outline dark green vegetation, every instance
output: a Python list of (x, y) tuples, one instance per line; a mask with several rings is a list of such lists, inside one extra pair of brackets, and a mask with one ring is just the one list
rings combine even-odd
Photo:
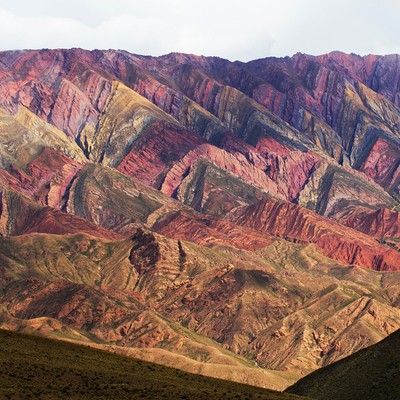
[(150, 363), (116, 355), (99, 350), (38, 337), (0, 330), (0, 399), (7, 399), (159, 399), (278, 399), (295, 399), (300, 397), (187, 373)]
[(400, 330), (396, 332), (377, 344), (362, 350), (340, 361), (316, 371), (302, 379), (288, 389), (287, 392), (308, 396), (321, 400), (356, 400), (375, 399), (396, 400), (400, 398)]

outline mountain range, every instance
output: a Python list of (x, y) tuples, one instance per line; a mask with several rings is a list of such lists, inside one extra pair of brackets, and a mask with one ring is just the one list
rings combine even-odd
[(298, 53), (292, 57), (260, 59), (246, 63), (175, 53), (160, 57), (141, 56), (114, 50), (58, 50), (1, 51), (0, 63), (0, 327), (74, 341), (201, 374), (281, 390), (294, 383), (300, 377), (381, 340), (400, 328), (400, 218), (400, 56), (360, 56), (336, 52), (316, 57)]

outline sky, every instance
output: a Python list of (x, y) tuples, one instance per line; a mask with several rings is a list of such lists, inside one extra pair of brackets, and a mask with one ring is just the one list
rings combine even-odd
[(394, 0), (235, 0), (33, 0), (0, 0), (0, 50), (49, 48), (122, 49), (133, 53), (154, 56), (175, 52), (191, 53), (199, 55), (218, 56), (232, 60), (246, 61), (271, 56), (289, 56), (299, 52), (316, 55), (338, 50), (362, 55), (400, 53), (400, 0)]

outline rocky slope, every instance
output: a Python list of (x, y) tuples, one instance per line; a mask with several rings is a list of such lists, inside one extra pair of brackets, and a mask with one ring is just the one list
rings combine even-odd
[(236, 208), (228, 217), (233, 223), (263, 232), (267, 232), (275, 236), (284, 238), (289, 241), (306, 244), (313, 243), (322, 250), (324, 254), (339, 261), (359, 265), (376, 270), (397, 270), (400, 263), (400, 254), (396, 251), (385, 246), (380, 247), (375, 240), (366, 235), (365, 236), (331, 220), (319, 216), (315, 213), (295, 205), (274, 200), (266, 199), (249, 206)]
[(400, 394), (399, 367), (399, 358), (400, 332), (397, 331), (379, 343), (358, 352), (340, 361), (322, 369), (302, 379), (287, 390), (290, 393), (302, 394), (317, 399), (357, 399), (374, 398), (397, 399)]
[(187, 369), (215, 375), (215, 369), (204, 365), (219, 364), (225, 378), (257, 384), (282, 389), (299, 376), (337, 360), (386, 337), (400, 327), (399, 195), (400, 133), (399, 69), (396, 57), (360, 56), (337, 53), (316, 57), (299, 54), (282, 59), (271, 58), (245, 63), (175, 53), (156, 58), (133, 55), (123, 51), (68, 50), (0, 52), (0, 301), (2, 326), (39, 331), (52, 336), (59, 330), (77, 339), (170, 364), (178, 360)]
[(252, 397), (268, 400), (300, 400), (305, 398), (298, 396), (225, 381), (187, 373), (148, 362), (136, 360), (70, 343), (62, 343), (40, 337), (1, 330), (0, 339), (3, 345), (0, 351), (0, 365), (3, 372), (0, 377), (0, 397), (8, 398), (28, 399), (33, 396), (51, 400), (66, 397), (73, 399), (113, 398), (124, 399), (149, 399), (162, 397), (166, 399), (188, 398), (201, 400), (208, 399), (220, 400), (229, 396), (235, 398)]
[[(400, 316), (397, 307), (399, 292), (396, 282), (399, 278), (398, 273), (385, 274), (337, 264), (321, 255), (314, 246), (300, 246), (281, 239), (253, 253), (232, 248), (209, 249), (184, 241), (169, 239), (150, 232), (139, 230), (133, 237), (116, 242), (82, 234), (66, 235), (32, 234), (3, 239), (0, 249), (2, 272), (2, 293), (0, 301), (9, 315), (17, 319), (54, 318), (76, 329), (83, 330), (102, 341), (129, 347), (160, 347), (199, 361), (213, 362), (217, 349), (222, 346), (243, 356), (255, 360), (261, 367), (295, 372), (300, 374), (326, 364), (380, 339), (395, 330), (400, 322)], [(209, 337), (216, 341), (208, 343), (200, 337)], [(221, 365), (228, 361), (220, 355)]]

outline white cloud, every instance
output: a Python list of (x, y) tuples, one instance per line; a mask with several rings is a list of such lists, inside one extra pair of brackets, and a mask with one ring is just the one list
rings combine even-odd
[(73, 47), (125, 49), (133, 53), (159, 55), (175, 51), (208, 55), (218, 55), (224, 58), (246, 60), (273, 55), (279, 56), (290, 55), (298, 51), (315, 54), (338, 50), (363, 54), (374, 53), (400, 52), (400, 28), (396, 20), (400, 10), (400, 5), (397, 0), (338, 0), (334, 1), (320, 0), (230, 0), (205, 0), (201, 2), (189, 0), (75, 0), (64, 1), (37, 0), (33, 2), (24, 0), (0, 0), (0, 49)]

